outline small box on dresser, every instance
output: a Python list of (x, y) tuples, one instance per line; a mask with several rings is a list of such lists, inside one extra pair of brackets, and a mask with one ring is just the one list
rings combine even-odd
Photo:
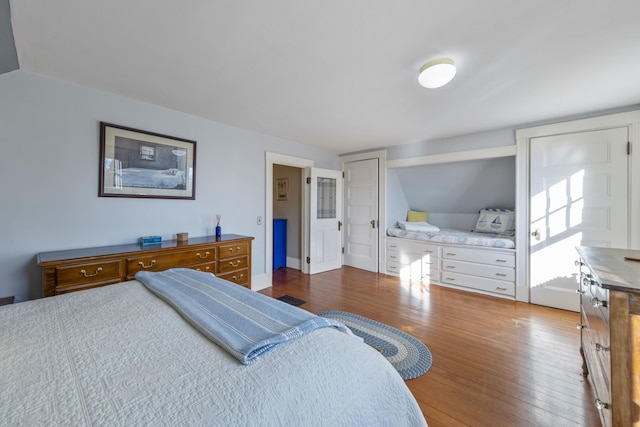
[(577, 247), (580, 258), (580, 283), (578, 291), (581, 301), (580, 322), (578, 326), (581, 332), (581, 352), (583, 363), (583, 374), (588, 377), (594, 393), (594, 403), (599, 411), (603, 426), (640, 426), (640, 262), (626, 260), (625, 257), (640, 259), (640, 251), (635, 250), (587, 247)]

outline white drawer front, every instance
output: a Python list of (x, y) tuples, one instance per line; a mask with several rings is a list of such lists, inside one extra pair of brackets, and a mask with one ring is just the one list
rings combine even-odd
[(464, 261), (508, 267), (515, 267), (515, 257), (514, 253), (504, 253), (485, 250), (448, 247), (443, 247), (442, 257), (446, 259), (452, 259)]
[(421, 255), (430, 255), (434, 257), (440, 257), (441, 248), (439, 246), (430, 244), (413, 241), (404, 241), (400, 240), (386, 239), (386, 245), (387, 251), (396, 251), (400, 252), (413, 253)]
[(391, 274), (395, 274), (399, 275), (400, 273), (401, 267), (400, 269), (400, 264), (396, 262), (387, 260), (386, 264), (386, 268), (387, 272)]
[(442, 271), (441, 281), (444, 283), (472, 288), (489, 292), (505, 295), (514, 296), (515, 294), (515, 284), (512, 282), (508, 282), (481, 277), (463, 275), (465, 274), (454, 273), (447, 271)]
[(422, 272), (423, 276), (429, 276), (433, 277), (434, 275), (439, 273), (440, 269), (439, 263), (435, 260), (430, 260), (432, 261), (423, 261), (422, 264)]
[(442, 259), (442, 270), (479, 276), (500, 280), (511, 281), (511, 282), (515, 281), (515, 272), (514, 268), (500, 267), (494, 265), (470, 263), (451, 259)]
[(386, 254), (386, 258), (387, 262), (399, 262), (400, 258), (399, 252), (395, 250), (387, 250)]
[(391, 261), (387, 260), (386, 264), (387, 274), (397, 275), (403, 278), (407, 279), (420, 280), (423, 275), (422, 266), (420, 262), (417, 262), (409, 264), (402, 264), (399, 262)]

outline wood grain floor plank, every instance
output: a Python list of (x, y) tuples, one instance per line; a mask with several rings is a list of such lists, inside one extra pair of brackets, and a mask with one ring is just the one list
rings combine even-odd
[(581, 374), (580, 337), (575, 325), (579, 319), (576, 313), (486, 296), (397, 278), (347, 267), (341, 269), (309, 276), (292, 269), (283, 268), (273, 272), (273, 286), (260, 292), (275, 297), (287, 294), (307, 302), (300, 307), (311, 312), (326, 310), (344, 310), (388, 324), (413, 335), (428, 346), (433, 356), (433, 366), (424, 376), (407, 382), (431, 427), (486, 426), (600, 426), (599, 418), (593, 403), (592, 391), (588, 382)]

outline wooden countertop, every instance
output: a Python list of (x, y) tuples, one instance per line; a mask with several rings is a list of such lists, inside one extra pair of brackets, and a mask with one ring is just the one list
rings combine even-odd
[(37, 263), (40, 264), (55, 261), (78, 258), (84, 258), (98, 256), (103, 256), (112, 254), (144, 252), (144, 251), (192, 245), (205, 244), (217, 242), (220, 243), (249, 238), (246, 236), (231, 234), (223, 234), (219, 239), (214, 236), (191, 237), (185, 242), (179, 242), (176, 240), (169, 240), (147, 246), (143, 246), (138, 243), (110, 246), (44, 252), (37, 254)]
[(626, 292), (633, 291), (640, 291), (640, 261), (625, 260), (625, 257), (640, 258), (640, 250), (603, 248), (580, 246), (576, 248), (584, 261), (588, 264), (592, 271), (596, 276), (597, 281), (602, 284), (603, 288), (618, 290)]

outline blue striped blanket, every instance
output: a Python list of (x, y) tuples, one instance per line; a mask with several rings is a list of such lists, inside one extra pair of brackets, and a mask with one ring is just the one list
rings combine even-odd
[(175, 308), (183, 317), (208, 338), (245, 364), (253, 363), (279, 346), (320, 328), (332, 327), (351, 334), (345, 325), (334, 320), (320, 317), (306, 311), (216, 277), (211, 274), (183, 268), (176, 268), (160, 272), (138, 272), (135, 277), (152, 292)]

